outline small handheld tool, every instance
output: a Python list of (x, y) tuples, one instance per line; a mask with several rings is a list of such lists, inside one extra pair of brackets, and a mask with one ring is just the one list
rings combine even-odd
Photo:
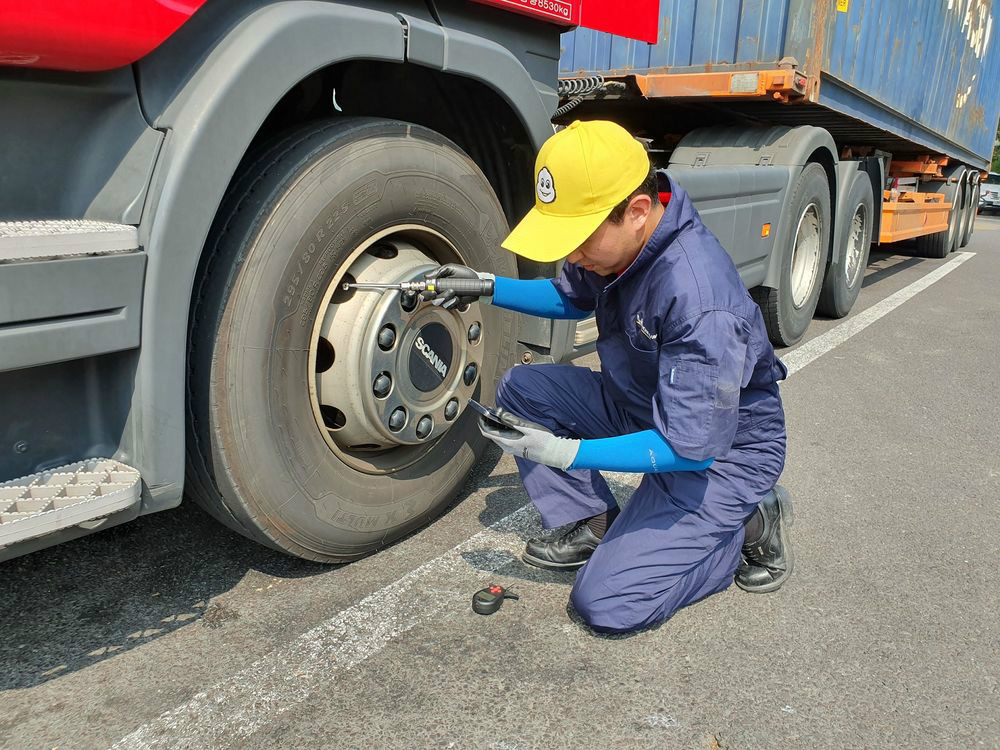
[(345, 291), (352, 289), (375, 291), (431, 292), (435, 293), (448, 290), (454, 291), (457, 296), (492, 296), (494, 289), (494, 279), (474, 279), (445, 277), (445, 278), (403, 282), (392, 284), (366, 283), (349, 283), (345, 282), (342, 286)]
[(484, 417), (486, 421), (499, 428), (505, 427), (509, 428), (514, 426), (505, 421), (503, 414), (492, 408), (486, 406), (473, 399), (469, 398), (468, 404), (472, 409)]
[(479, 590), (473, 595), (472, 606), (474, 612), (483, 615), (487, 615), (492, 614), (499, 610), (505, 599), (518, 600), (520, 596), (506, 591), (503, 587), (496, 585), (491, 585), (486, 588)]

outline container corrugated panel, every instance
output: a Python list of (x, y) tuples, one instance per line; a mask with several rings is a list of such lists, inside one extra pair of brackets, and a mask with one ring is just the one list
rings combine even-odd
[(562, 76), (592, 73), (675, 73), (712, 70), (774, 68), (783, 57), (795, 58), (801, 71), (814, 76), (820, 67), (821, 83), (817, 103), (914, 143), (983, 166), (991, 155), (1000, 107), (1000, 54), (997, 47), (993, 0), (741, 0), (661, 0), (658, 43), (651, 45), (584, 29), (563, 35)]

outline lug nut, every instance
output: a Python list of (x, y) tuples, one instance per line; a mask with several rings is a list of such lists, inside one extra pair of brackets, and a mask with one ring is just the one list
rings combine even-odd
[(397, 407), (391, 414), (388, 421), (388, 425), (391, 431), (397, 432), (402, 429), (406, 421), (406, 410), (402, 407)]
[(383, 372), (377, 376), (373, 384), (373, 391), (376, 397), (382, 398), (388, 395), (392, 386), (392, 380), (388, 373)]
[(408, 291), (402, 293), (400, 297), (400, 303), (403, 310), (407, 312), (411, 312), (417, 307), (418, 296), (416, 292)]
[(433, 421), (431, 417), (425, 415), (418, 421), (415, 432), (418, 439), (424, 439), (431, 433), (433, 426)]
[(457, 416), (459, 404), (457, 399), (453, 398), (446, 405), (444, 415), (446, 420), (451, 421)]
[(475, 363), (471, 363), (464, 369), (463, 379), (466, 386), (471, 386), (474, 381), (476, 380), (478, 372), (478, 368)]
[(396, 338), (396, 333), (394, 327), (391, 325), (385, 325), (380, 331), (378, 335), (378, 346), (384, 351), (390, 350), (394, 345)]
[(468, 331), (468, 339), (470, 343), (476, 343), (479, 339), (481, 335), (481, 324), (478, 322), (474, 322), (470, 327)]

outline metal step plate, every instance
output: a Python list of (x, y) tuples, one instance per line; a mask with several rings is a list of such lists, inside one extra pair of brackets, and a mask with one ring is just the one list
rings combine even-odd
[(88, 255), (96, 255), (135, 251), (139, 247), (137, 230), (135, 226), (86, 220), (50, 220), (46, 221), (26, 221), (0, 222), (0, 263)]
[(36, 537), (75, 525), (89, 527), (90, 523), (138, 503), (140, 498), (140, 473), (133, 468), (112, 459), (89, 459), (5, 482), (0, 484), (0, 547)]

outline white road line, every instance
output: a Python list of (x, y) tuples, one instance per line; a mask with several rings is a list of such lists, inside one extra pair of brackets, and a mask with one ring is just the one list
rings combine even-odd
[(790, 376), (816, 359), (849, 339), (949, 273), (976, 254), (971, 252), (959, 252), (950, 260), (914, 282), (861, 312), (849, 318), (832, 329), (812, 339), (780, 358), (787, 368)]
[[(527, 504), (439, 556), (418, 567), (249, 666), (123, 737), (111, 747), (115, 750), (196, 749), (246, 745), (246, 739), (277, 716), (297, 706), (330, 683), (335, 672), (351, 668), (379, 652), (395, 638), (436, 616), (443, 609), (467, 605), (468, 591), (448, 591), (425, 586), (426, 582), (443, 575), (459, 582), (470, 570), (462, 553), (487, 551), (476, 567), (484, 573), (499, 570), (523, 549), (523, 536), (539, 529), (537, 513)], [(962, 253), (917, 281), (783, 357), (789, 376), (891, 311), (956, 268), (975, 253)], [(636, 486), (639, 475), (609, 474), (612, 487), (618, 490)]]
[(243, 744), (258, 729), (302, 702), (332, 679), (333, 672), (350, 668), (379, 652), (390, 641), (443, 610), (468, 605), (469, 591), (448, 591), (422, 586), (429, 579), (445, 576), (461, 581), (470, 568), (461, 553), (488, 550), (478, 569), (495, 572), (523, 550), (523, 534), (538, 530), (537, 514), (530, 505), (524, 505), (484, 530), (339, 613), (246, 668), (127, 735), (112, 746), (116, 749), (190, 748), (199, 750)]

